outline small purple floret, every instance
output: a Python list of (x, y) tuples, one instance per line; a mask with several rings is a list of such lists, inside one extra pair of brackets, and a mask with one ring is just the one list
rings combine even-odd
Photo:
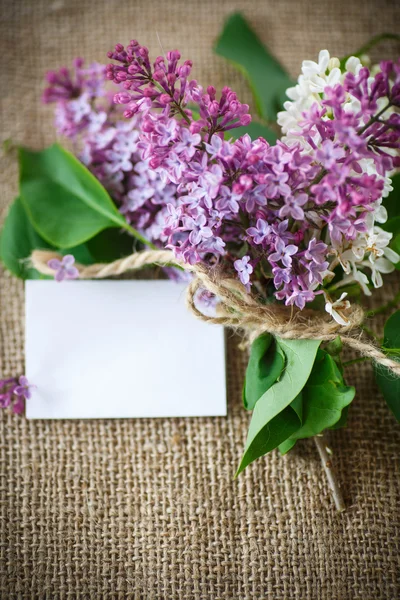
[(54, 279), (58, 282), (60, 282), (66, 279), (76, 279), (79, 277), (79, 273), (78, 269), (74, 266), (75, 258), (71, 255), (65, 255), (61, 261), (57, 259), (52, 259), (47, 262), (48, 266), (55, 271)]

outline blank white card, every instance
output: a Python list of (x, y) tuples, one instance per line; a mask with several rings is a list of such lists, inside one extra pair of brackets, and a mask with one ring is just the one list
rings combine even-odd
[(65, 281), (61, 283), (49, 280), (35, 281), (26, 281), (26, 375), (30, 383), (36, 386), (26, 407), (26, 416), (31, 419), (205, 416), (226, 416), (225, 352), (223, 328), (199, 321), (186, 309), (184, 301), (185, 286), (171, 281)]

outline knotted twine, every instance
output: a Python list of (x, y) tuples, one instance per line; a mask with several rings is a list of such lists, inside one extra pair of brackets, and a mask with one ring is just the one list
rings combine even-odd
[[(340, 325), (327, 314), (320, 311), (305, 309), (301, 311), (297, 309), (277, 304), (264, 305), (255, 299), (238, 280), (227, 277), (217, 268), (207, 268), (200, 264), (191, 265), (179, 262), (171, 251), (154, 249), (141, 251), (107, 264), (94, 264), (87, 266), (74, 263), (79, 272), (79, 279), (101, 279), (120, 275), (129, 271), (135, 271), (151, 265), (177, 267), (193, 274), (193, 278), (188, 285), (186, 296), (186, 305), (195, 316), (203, 321), (244, 330), (250, 343), (261, 334), (268, 332), (281, 338), (292, 339), (311, 339), (325, 341), (333, 340), (339, 335), (342, 342), (364, 357), (369, 358), (390, 370), (395, 376), (400, 376), (400, 363), (388, 357), (371, 342), (361, 340), (362, 332), (360, 328), (365, 318), (364, 310), (357, 304), (346, 311), (347, 325)], [(62, 256), (54, 252), (36, 249), (29, 258), (33, 267), (43, 274), (54, 275), (54, 270), (47, 265), (48, 261), (55, 258), (62, 261)], [(196, 293), (204, 289), (215, 295), (220, 301), (216, 316), (206, 316), (196, 306)]]

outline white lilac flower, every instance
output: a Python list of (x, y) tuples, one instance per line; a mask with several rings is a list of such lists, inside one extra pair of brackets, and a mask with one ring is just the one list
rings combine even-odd
[(371, 293), (368, 287), (369, 281), (367, 275), (362, 271), (366, 268), (371, 269), (371, 281), (375, 288), (381, 287), (383, 283), (381, 273), (387, 274), (395, 270), (395, 264), (400, 262), (400, 255), (390, 248), (389, 244), (392, 238), (392, 233), (387, 232), (377, 226), (373, 225), (373, 215), (369, 215), (368, 223), (372, 224), (367, 232), (359, 234), (356, 239), (352, 241), (350, 247), (337, 253), (338, 260), (346, 274), (341, 283), (344, 285), (353, 282), (358, 283), (365, 294), (370, 295)]
[(329, 298), (326, 294), (325, 296), (326, 302), (325, 306), (325, 310), (331, 315), (336, 322), (343, 326), (349, 325), (349, 320), (344, 316), (342, 311), (347, 310), (350, 306), (350, 302), (344, 299), (348, 294), (343, 292), (339, 299), (333, 302)]
[[(347, 60), (344, 70), (341, 71), (339, 58), (331, 57), (327, 50), (321, 50), (317, 62), (306, 60), (302, 62), (302, 73), (298, 78), (296, 86), (288, 89), (286, 94), (290, 100), (284, 103), (284, 111), (279, 112), (277, 120), (284, 135), (282, 139), (286, 144), (300, 143), (307, 148), (309, 144), (298, 135), (303, 130), (301, 125), (304, 111), (309, 110), (313, 103), (322, 106), (323, 94), (326, 87), (333, 87), (339, 83), (343, 83), (349, 72), (357, 76), (363, 65), (358, 57), (351, 57)], [(344, 112), (357, 112), (361, 109), (359, 101), (349, 94), (343, 107)], [(328, 111), (327, 119), (330, 116)]]

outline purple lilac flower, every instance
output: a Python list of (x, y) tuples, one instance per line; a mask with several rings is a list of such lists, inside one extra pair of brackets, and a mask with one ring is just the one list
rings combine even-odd
[(21, 376), (19, 379), (15, 378), (11, 378), (0, 380), (0, 408), (5, 408), (9, 407), (13, 413), (20, 414), (23, 412), (25, 405), (25, 399), (29, 399), (31, 396), (31, 390), (35, 388), (35, 386), (29, 383), (25, 376)]
[(308, 199), (308, 195), (304, 193), (301, 193), (296, 196), (286, 196), (284, 207), (283, 205), (279, 212), (279, 217), (285, 217), (289, 216), (297, 220), (303, 220), (305, 216), (304, 211), (302, 207), (307, 203)]
[(295, 255), (298, 250), (297, 246), (290, 244), (286, 246), (282, 239), (277, 238), (275, 244), (275, 252), (269, 255), (269, 262), (273, 263), (281, 261), (287, 267), (291, 267), (292, 263), (292, 256)]
[(18, 396), (26, 399), (30, 399), (32, 394), (31, 390), (36, 387), (35, 386), (31, 384), (29, 384), (28, 379), (24, 376), (20, 376), (18, 383), (19, 385), (15, 388), (14, 393)]
[(320, 241), (317, 241), (316, 238), (312, 238), (309, 242), (308, 247), (305, 253), (305, 259), (312, 260), (316, 263), (320, 265), (325, 261), (326, 254), (328, 248), (326, 244)]
[(309, 273), (308, 277), (310, 285), (317, 284), (323, 284), (323, 279), (325, 274), (328, 269), (329, 263), (325, 261), (321, 263), (313, 262), (306, 263), (305, 266)]
[(256, 223), (256, 226), (248, 228), (247, 231), (248, 235), (253, 239), (253, 244), (262, 244), (270, 233), (271, 229), (270, 225), (263, 219), (259, 218)]
[[(76, 59), (73, 71), (64, 68), (47, 74), (48, 85), (43, 96), (44, 102), (56, 102), (56, 125), (58, 132), (72, 139), (80, 159), (105, 187), (129, 223), (158, 246), (163, 246), (166, 241), (162, 234), (163, 226), (167, 213), (166, 206), (170, 203), (175, 204), (175, 185), (161, 180), (160, 175), (151, 170), (148, 160), (143, 160), (138, 147), (138, 128), (141, 118), (141, 113), (128, 122), (122, 120), (122, 114), (113, 103), (113, 94), (107, 90), (106, 66), (94, 64), (85, 69), (82, 59)], [(192, 144), (196, 143), (197, 137), (185, 129), (181, 143), (186, 151), (186, 157), (189, 158), (190, 152), (189, 136)]]
[(54, 277), (57, 282), (60, 282), (66, 279), (76, 279), (79, 277), (79, 273), (78, 269), (74, 266), (75, 258), (71, 255), (65, 255), (61, 261), (57, 259), (52, 259), (47, 262), (48, 266), (52, 269), (56, 271)]
[(207, 290), (199, 288), (196, 292), (194, 297), (194, 301), (197, 309), (203, 314), (211, 317), (215, 317), (217, 313), (217, 308), (219, 301), (217, 297), (213, 294)]
[(253, 272), (253, 267), (250, 263), (250, 256), (245, 256), (241, 259), (239, 259), (234, 262), (234, 266), (239, 275), (240, 281), (245, 285), (249, 284), (250, 276)]

